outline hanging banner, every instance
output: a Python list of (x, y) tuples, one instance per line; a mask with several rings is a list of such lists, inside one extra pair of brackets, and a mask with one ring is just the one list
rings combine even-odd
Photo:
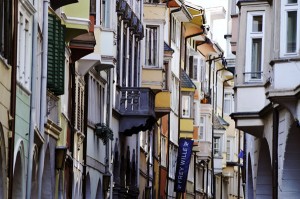
[(193, 140), (180, 138), (179, 141), (179, 146), (178, 153), (176, 170), (175, 179), (175, 188), (174, 186), (175, 192), (185, 192), (187, 179), (190, 161), (192, 152), (193, 144)]

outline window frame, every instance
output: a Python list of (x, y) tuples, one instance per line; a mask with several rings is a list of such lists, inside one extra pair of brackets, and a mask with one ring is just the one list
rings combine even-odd
[[(161, 64), (160, 63), (160, 40), (160, 29), (161, 31), (160, 25), (154, 25), (146, 24), (145, 29), (145, 58), (144, 63), (145, 61), (145, 67), (150, 68), (160, 68)], [(148, 33), (149, 29), (153, 29), (155, 28), (156, 30), (156, 39), (157, 37), (156, 46), (156, 52), (154, 54), (156, 53), (156, 59), (155, 63), (152, 64), (151, 62), (150, 65), (147, 59), (149, 55), (148, 54), (149, 50), (147, 42), (148, 40)], [(154, 52), (154, 48), (153, 51), (150, 52)]]
[[(199, 121), (199, 140), (205, 140), (205, 135), (206, 127), (205, 129), (206, 124), (205, 126), (206, 118), (204, 115), (201, 115)], [(203, 127), (203, 132), (201, 133), (201, 127)], [(203, 122), (201, 122), (201, 118), (203, 118)], [(204, 134), (202, 136), (201, 138), (201, 134)]]
[[(257, 11), (253, 12), (248, 12), (247, 17), (247, 28), (246, 49), (246, 55), (250, 55), (246, 57), (246, 64), (244, 76), (245, 82), (262, 82), (263, 80), (264, 56), (264, 45), (265, 25), (265, 12), (263, 11)], [(260, 71), (252, 71), (252, 60), (253, 40), (256, 39), (261, 39), (261, 48)], [(252, 30), (253, 26), (253, 18), (257, 16), (262, 16), (262, 31), (260, 32), (255, 32)], [(250, 76), (255, 73), (259, 74), (260, 78), (254, 78)]]
[[(182, 99), (181, 112), (181, 117), (184, 118), (191, 118), (191, 100), (192, 100), (190, 95), (182, 95)], [(183, 111), (186, 109), (186, 112)]]
[[(217, 136), (213, 137), (213, 153), (214, 157), (221, 157), (222, 155), (222, 146), (221, 148), (222, 143), (221, 136)], [(216, 150), (217, 148), (218, 152), (216, 154)], [(218, 146), (215, 146), (215, 144), (218, 144)], [(218, 143), (215, 142), (218, 140)]]
[(160, 158), (161, 156), (160, 161), (161, 159), (161, 165), (165, 167), (167, 166), (167, 143), (166, 145), (167, 141), (166, 137), (162, 136), (161, 137), (161, 153)]
[[(281, 1), (281, 15), (283, 19), (282, 21), (287, 23), (281, 23), (280, 34), (282, 35), (280, 45), (280, 56), (283, 57), (289, 57), (298, 56), (299, 54), (298, 52), (300, 47), (299, 42), (300, 44), (300, 37), (298, 34), (300, 30), (299, 24), (300, 22), (300, 4), (299, 0), (298, 1), (297, 3), (288, 3), (288, 0), (283, 0), (285, 1)], [(297, 25), (296, 32), (296, 45), (295, 52), (287, 52), (287, 37), (288, 39), (287, 30), (288, 22), (287, 24), (288, 16), (288, 12), (292, 12), (290, 11), (296, 11), (297, 13), (297, 22), (296, 20)]]

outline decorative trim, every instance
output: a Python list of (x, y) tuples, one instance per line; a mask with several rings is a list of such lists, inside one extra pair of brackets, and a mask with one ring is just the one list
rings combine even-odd
[(53, 120), (48, 119), (46, 124), (45, 125), (45, 133), (46, 133), (50, 135), (56, 139), (57, 141), (59, 138), (59, 136), (62, 130), (63, 129), (52, 121)]
[(90, 26), (90, 20), (88, 19), (82, 18), (72, 17), (68, 17), (65, 13), (61, 13), (62, 18), (65, 22), (66, 23), (77, 24)]
[(32, 15), (37, 12), (37, 11), (33, 5), (32, 4), (32, 3), (27, 0), (24, 0), (20, 1), (23, 7), (25, 8), (27, 12), (29, 12), (30, 15)]

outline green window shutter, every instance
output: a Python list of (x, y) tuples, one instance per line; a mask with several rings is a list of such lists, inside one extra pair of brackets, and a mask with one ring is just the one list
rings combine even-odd
[(64, 78), (65, 56), (65, 26), (61, 25), (61, 23), (55, 16), (49, 15), (49, 19), (48, 40), (48, 72), (47, 85), (48, 89), (56, 95), (60, 95), (64, 94)]

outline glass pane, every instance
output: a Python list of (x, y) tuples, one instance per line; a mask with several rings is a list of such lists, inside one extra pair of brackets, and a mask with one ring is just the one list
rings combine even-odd
[(251, 78), (254, 79), (260, 79), (261, 77), (261, 70), (262, 48), (262, 39), (260, 38), (256, 39), (253, 39), (252, 42), (252, 51), (251, 68)]
[(297, 0), (288, 0), (288, 4), (295, 3), (297, 3)]
[(295, 52), (296, 50), (296, 43), (297, 35), (296, 37), (297, 29), (297, 11), (292, 11), (287, 13), (287, 51), (288, 53)]
[(262, 32), (262, 16), (253, 16), (253, 20), (252, 29), (253, 32)]

